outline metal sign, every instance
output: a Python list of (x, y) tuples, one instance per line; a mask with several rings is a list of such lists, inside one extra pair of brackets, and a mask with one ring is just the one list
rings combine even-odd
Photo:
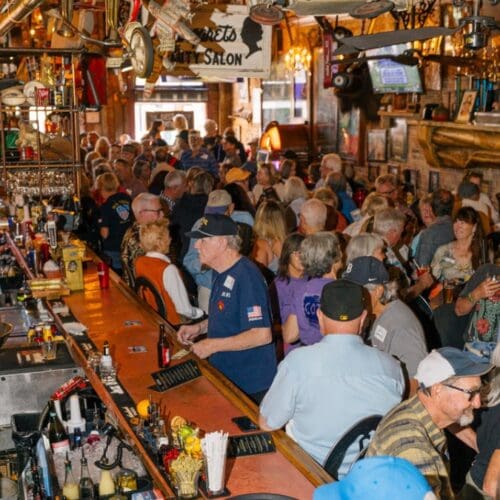
[(265, 78), (269, 77), (271, 61), (271, 26), (264, 26), (253, 21), (248, 14), (248, 8), (244, 6), (228, 5), (204, 5), (194, 11), (191, 26), (201, 40), (201, 44), (193, 45), (185, 41), (176, 42), (175, 50), (169, 56), (170, 61), (175, 64), (175, 68), (167, 73), (175, 75), (193, 75), (203, 77), (233, 78), (238, 77), (252, 77)]

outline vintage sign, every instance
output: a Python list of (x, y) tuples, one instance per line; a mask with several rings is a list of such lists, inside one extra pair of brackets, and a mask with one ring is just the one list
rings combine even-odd
[(248, 14), (248, 8), (244, 6), (222, 5), (203, 5), (195, 10), (190, 25), (201, 40), (201, 44), (193, 45), (183, 40), (177, 43), (174, 52), (170, 53), (168, 57), (175, 66), (168, 74), (177, 75), (194, 75), (202, 77), (216, 77), (223, 78), (250, 77), (267, 78), (270, 72), (271, 56), (271, 26), (264, 26), (253, 21)]

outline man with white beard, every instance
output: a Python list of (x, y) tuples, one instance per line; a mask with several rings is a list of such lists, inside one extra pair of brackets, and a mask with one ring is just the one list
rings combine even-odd
[(404, 458), (414, 464), (427, 479), (437, 497), (443, 500), (455, 499), (448, 473), (449, 469), (446, 437), (444, 431), (446, 427), (469, 445), (477, 448), (474, 432), (468, 426), (473, 422), (473, 410), (480, 407), (481, 377), (493, 367), (474, 354), (449, 347), (445, 347), (433, 351), (419, 363), (415, 377), (419, 384), (417, 394), (397, 406), (382, 420), (368, 449), (366, 456), (375, 456), (388, 455)]

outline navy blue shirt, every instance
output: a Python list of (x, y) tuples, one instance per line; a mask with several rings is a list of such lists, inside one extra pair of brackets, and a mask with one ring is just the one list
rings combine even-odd
[[(245, 257), (241, 257), (232, 267), (222, 273), (214, 272), (209, 307), (208, 338), (225, 338), (235, 336), (247, 330), (254, 328), (271, 327), (270, 301), (266, 284), (262, 275), (255, 264)], [(276, 372), (277, 365), (274, 344), (270, 344), (239, 351), (224, 351), (213, 354), (209, 359), (210, 363), (220, 371), (247, 394), (254, 394), (269, 389)]]
[(132, 224), (133, 220), (133, 215), (131, 209), (131, 198), (127, 193), (117, 192), (108, 198), (100, 207), (99, 228), (106, 227), (110, 230), (107, 238), (103, 240), (103, 250), (114, 251), (120, 251), (121, 242), (126, 231)]

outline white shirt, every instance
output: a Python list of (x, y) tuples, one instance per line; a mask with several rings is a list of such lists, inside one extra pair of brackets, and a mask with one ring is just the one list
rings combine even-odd
[(168, 257), (158, 252), (147, 252), (146, 256), (159, 259), (170, 264), (164, 271), (162, 279), (164, 288), (172, 300), (173, 303), (178, 314), (182, 315), (190, 319), (196, 319), (202, 317), (204, 312), (200, 309), (191, 305), (184, 283), (176, 266), (172, 264)]

